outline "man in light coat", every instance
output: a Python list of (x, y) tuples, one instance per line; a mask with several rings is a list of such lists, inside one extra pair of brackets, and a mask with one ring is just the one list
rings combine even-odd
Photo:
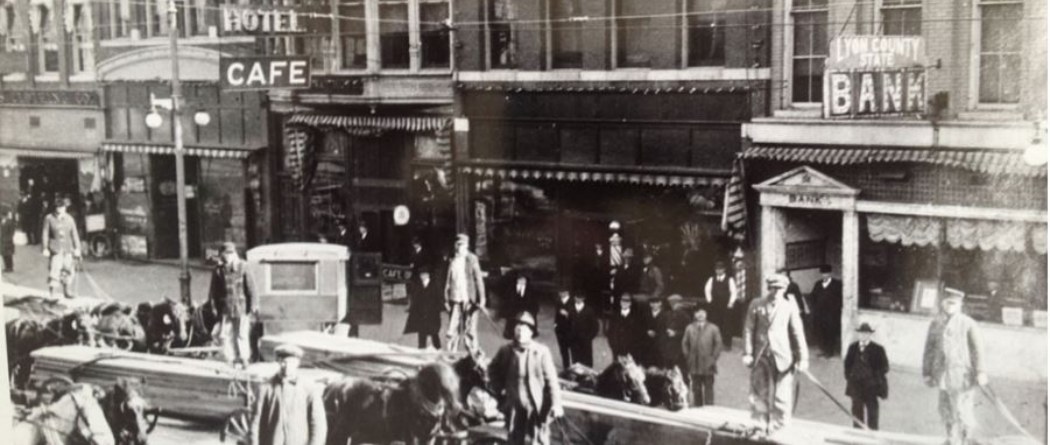
[(455, 246), (456, 251), (449, 264), (445, 288), (445, 308), (450, 313), (449, 324), (447, 333), (448, 341), (447, 347), (449, 351), (457, 351), (461, 342), (465, 343), (468, 350), (477, 349), (477, 312), (485, 310), (486, 298), (483, 277), (479, 261), (476, 255), (469, 251), (469, 237), (464, 234), (459, 234), (456, 239)]
[(81, 244), (75, 220), (66, 212), (71, 200), (67, 198), (57, 198), (54, 204), (54, 212), (46, 216), (43, 223), (42, 238), (43, 255), (49, 258), (49, 266), (48, 283), (51, 297), (56, 298), (60, 291), (67, 298), (72, 298), (74, 293), (73, 285), (76, 272), (76, 261), (81, 257)]
[(941, 302), (941, 312), (930, 325), (923, 356), (923, 376), (927, 386), (939, 388), (939, 412), (944, 422), (950, 445), (966, 444), (975, 424), (973, 409), (974, 388), (987, 385), (987, 376), (984, 371), (982, 339), (978, 325), (972, 318), (962, 313), (963, 293), (949, 289)]
[(686, 363), (686, 371), (690, 375), (693, 398), (693, 406), (714, 405), (714, 381), (717, 370), (717, 363), (722, 350), (722, 340), (720, 331), (717, 325), (707, 320), (707, 312), (701, 305), (694, 310), (694, 321), (686, 328), (682, 342), (682, 350)]
[(252, 352), (250, 341), (254, 295), (254, 285), (247, 273), (247, 265), (238, 255), (235, 244), (231, 242), (223, 243), (221, 263), (214, 269), (209, 294), (209, 300), (220, 317), (220, 337), (226, 362), (243, 367), (250, 362)]
[(491, 384), (505, 418), (509, 434), (508, 445), (545, 445), (550, 443), (549, 423), (564, 415), (558, 378), (553, 359), (548, 348), (534, 340), (536, 323), (531, 314), (523, 311), (516, 319), (512, 343), (502, 346), (490, 363), (488, 368)]
[(795, 371), (807, 371), (809, 355), (797, 304), (785, 291), (790, 282), (784, 275), (774, 275), (766, 280), (767, 292), (765, 297), (755, 299), (749, 306), (744, 328), (744, 349), (743, 364), (752, 368), (750, 400), (753, 420), (765, 420), (768, 431), (774, 431), (786, 425), (791, 419)]
[(298, 377), (298, 369), (303, 352), (301, 348), (293, 345), (278, 345), (274, 351), (281, 369), (272, 379), (262, 385), (251, 414), (250, 445), (320, 445), (326, 442), (327, 431), (327, 419), (320, 386)]

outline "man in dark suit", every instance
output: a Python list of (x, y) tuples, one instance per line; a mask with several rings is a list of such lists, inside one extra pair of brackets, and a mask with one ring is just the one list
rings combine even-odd
[[(884, 347), (870, 340), (874, 331), (868, 323), (862, 323), (857, 330), (858, 340), (849, 346), (844, 363), (844, 373), (847, 384), (846, 389), (846, 395), (852, 399), (852, 415), (857, 419), (864, 421), (869, 428), (874, 430), (878, 430), (879, 406), (878, 398), (886, 398), (888, 391), (886, 375), (890, 369)], [(854, 427), (861, 428), (860, 424), (855, 422)]]
[(413, 237), (411, 244), (411, 249), (409, 253), (409, 264), (413, 272), (423, 269), (428, 269), (431, 265), (431, 259), (428, 251), (423, 248), (422, 240), (417, 237)]
[(665, 307), (664, 300), (654, 297), (649, 297), (649, 311), (644, 314), (643, 319), (644, 332), (645, 336), (642, 345), (642, 355), (639, 359), (639, 363), (647, 367), (667, 368), (673, 357), (665, 356), (664, 352), (669, 343), (668, 331), (672, 330), (673, 320), (671, 311)]
[(441, 349), (440, 333), (441, 323), (441, 314), (443, 310), (443, 298), (440, 286), (433, 280), (429, 271), (422, 268), (409, 282), (407, 288), (409, 299), (408, 315), (404, 332), (405, 334), (418, 333), (418, 346), (421, 350), (426, 347), (428, 338), (435, 349)]
[(501, 307), (500, 313), (505, 322), (504, 339), (510, 339), (513, 331), (513, 319), (522, 312), (527, 312), (531, 314), (534, 319), (538, 319), (539, 302), (534, 290), (529, 281), (528, 277), (524, 272), (520, 272), (516, 277), (512, 285), (506, 290), (500, 303)]
[(358, 230), (357, 234), (353, 236), (352, 248), (359, 252), (377, 252), (381, 251), (378, 241), (374, 234), (370, 233), (369, 228), (366, 223), (362, 222), (358, 224)]
[(637, 360), (640, 354), (640, 341), (642, 337), (642, 319), (633, 302), (631, 294), (625, 293), (619, 297), (618, 308), (609, 318), (606, 336), (614, 358), (626, 355), (630, 355)]
[(840, 349), (842, 298), (842, 282), (832, 277), (832, 267), (824, 264), (820, 269), (822, 277), (814, 286), (810, 294), (810, 300), (815, 307), (815, 321), (817, 338), (826, 356), (838, 356)]
[(639, 291), (653, 297), (662, 298), (664, 294), (665, 286), (663, 271), (654, 263), (654, 254), (651, 252), (643, 252), (642, 266), (640, 274), (640, 281), (638, 287)]
[(623, 293), (634, 293), (638, 291), (641, 276), (640, 267), (634, 263), (634, 256), (633, 249), (628, 247), (622, 250), (621, 261), (620, 265), (612, 269), (613, 295), (619, 295)]
[(554, 320), (554, 329), (563, 365), (563, 369), (568, 369), (574, 360), (572, 356), (571, 341), (571, 323), (570, 314), (573, 304), (569, 291), (565, 290), (561, 290), (558, 294), (558, 300), (556, 304)]
[(572, 361), (593, 368), (593, 341), (599, 330), (599, 322), (595, 311), (586, 305), (584, 294), (577, 293), (573, 299), (573, 306), (569, 309), (570, 327), (570, 342)]

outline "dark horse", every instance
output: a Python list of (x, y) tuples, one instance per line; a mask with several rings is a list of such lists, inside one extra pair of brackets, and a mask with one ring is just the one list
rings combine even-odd
[(206, 346), (212, 343), (212, 329), (217, 322), (217, 317), (206, 308), (210, 306), (189, 306), (169, 298), (155, 304), (141, 303), (138, 307), (136, 315), (146, 332), (146, 340), (147, 350), (152, 353), (167, 354), (173, 348), (200, 346)]
[(97, 318), (96, 327), (96, 335), (99, 346), (112, 347), (139, 352), (146, 352), (146, 335), (143, 327), (137, 318), (132, 315), (132, 307), (116, 302), (100, 304), (91, 311), (93, 317)]
[(651, 400), (646, 381), (646, 372), (629, 356), (621, 356), (616, 359), (603, 371), (598, 375), (595, 387), (595, 392), (597, 396), (643, 405), (651, 405)]
[(668, 369), (649, 368), (646, 372), (645, 385), (652, 399), (650, 405), (654, 407), (659, 407), (673, 411), (677, 411), (683, 409), (688, 406), (688, 389), (681, 373), (677, 367)]
[(430, 443), (439, 432), (446, 420), (461, 409), (459, 378), (451, 366), (442, 362), (435, 362), (425, 366), (413, 377), (396, 384), (384, 384), (369, 379), (350, 377), (328, 384), (324, 391), (324, 401), (329, 426), (327, 440), (327, 445), (343, 445), (349, 443), (388, 443), (400, 440), (408, 445)]
[(117, 445), (147, 445), (148, 435), (155, 425), (156, 416), (151, 426), (146, 420), (146, 416), (151, 410), (146, 401), (142, 396), (137, 382), (121, 379), (112, 386), (99, 401), (108, 424), (113, 432)]
[(29, 380), (32, 364), (31, 352), (44, 347), (76, 344), (95, 345), (90, 314), (83, 310), (74, 310), (66, 314), (45, 319), (19, 318), (8, 321), (5, 325), (7, 344), (8, 374), (14, 389), (24, 389)]

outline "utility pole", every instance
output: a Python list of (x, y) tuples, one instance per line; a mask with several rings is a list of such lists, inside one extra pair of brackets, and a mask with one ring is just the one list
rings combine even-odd
[(181, 120), (181, 86), (179, 78), (179, 64), (177, 38), (179, 33), (178, 20), (178, 11), (175, 0), (168, 0), (168, 11), (170, 20), (169, 33), (171, 60), (171, 94), (172, 106), (171, 113), (173, 124), (174, 149), (176, 165), (176, 189), (180, 267), (179, 283), (182, 303), (188, 305), (192, 303), (190, 284), (191, 278), (188, 263), (188, 233), (187, 220), (184, 147), (183, 142), (183, 132)]

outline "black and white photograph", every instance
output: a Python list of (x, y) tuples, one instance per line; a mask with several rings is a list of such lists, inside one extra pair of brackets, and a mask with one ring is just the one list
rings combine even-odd
[(0, 442), (16, 445), (766, 445), (1035, 445), (1048, 443), (1048, 65), (1047, 1), (1032, 0), (0, 0), (0, 290), (3, 312)]

